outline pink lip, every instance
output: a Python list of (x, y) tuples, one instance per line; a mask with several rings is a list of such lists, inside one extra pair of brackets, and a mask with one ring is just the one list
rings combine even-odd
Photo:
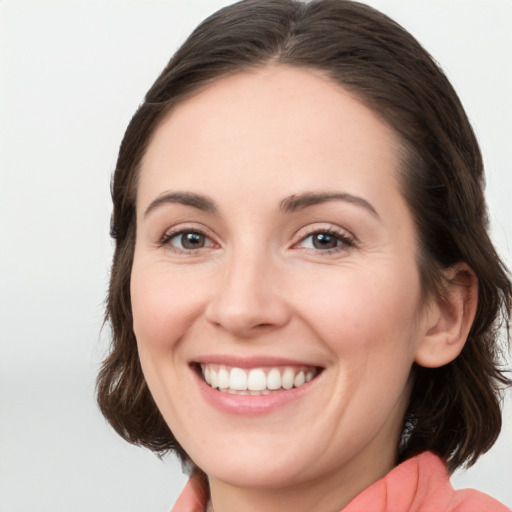
[[(279, 391), (270, 393), (266, 395), (237, 395), (219, 391), (211, 387), (200, 377), (196, 371), (191, 369), (201, 394), (207, 403), (223, 413), (248, 416), (259, 415), (272, 412), (299, 399), (314, 386), (319, 377), (316, 378), (302, 386), (285, 391)], [(228, 364), (223, 358), (222, 362), (214, 362), (218, 364)], [(264, 366), (259, 359), (257, 366)], [(287, 365), (293, 365), (289, 361)]]

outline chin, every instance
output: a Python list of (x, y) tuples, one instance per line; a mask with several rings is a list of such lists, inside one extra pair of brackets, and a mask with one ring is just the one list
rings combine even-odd
[(211, 461), (206, 462), (201, 468), (209, 477), (223, 482), (232, 486), (243, 488), (264, 489), (280, 489), (290, 487), (294, 485), (300, 484), (302, 480), (308, 480), (305, 476), (301, 477), (297, 470), (299, 469), (292, 461), (278, 460), (273, 460), (267, 456), (255, 460), (249, 461), (242, 457), (227, 457), (220, 463), (211, 463)]

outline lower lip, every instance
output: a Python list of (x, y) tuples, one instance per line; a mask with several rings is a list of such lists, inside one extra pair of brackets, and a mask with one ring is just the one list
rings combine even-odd
[(206, 401), (215, 408), (220, 411), (225, 413), (248, 416), (269, 413), (275, 410), (283, 407), (299, 399), (306, 393), (312, 389), (319, 376), (316, 377), (311, 381), (299, 387), (281, 391), (272, 392), (266, 395), (243, 395), (231, 394), (227, 392), (222, 392), (209, 386), (194, 370), (192, 370), (201, 393)]

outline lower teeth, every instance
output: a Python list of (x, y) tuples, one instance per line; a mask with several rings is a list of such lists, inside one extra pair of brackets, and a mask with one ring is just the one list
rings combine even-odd
[(235, 390), (228, 388), (218, 388), (217, 390), (221, 392), (226, 393), (240, 395), (248, 395), (255, 396), (264, 395), (268, 395), (271, 391), (267, 389), (265, 390), (260, 391), (240, 390)]

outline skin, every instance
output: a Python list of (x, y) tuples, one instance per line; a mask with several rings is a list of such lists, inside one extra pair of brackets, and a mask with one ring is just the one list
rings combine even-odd
[[(408, 402), (410, 369), (415, 360), (433, 366), (456, 356), (461, 347), (447, 334), (460, 328), (459, 314), (444, 315), (438, 304), (422, 305), (413, 218), (399, 190), (400, 145), (395, 134), (359, 101), (315, 71), (278, 66), (221, 79), (177, 106), (156, 130), (142, 163), (137, 196), (137, 235), (131, 285), (134, 326), (143, 371), (156, 402), (173, 433), (195, 463), (208, 474), (214, 511), (336, 511), (394, 466), (404, 411)], [(324, 369), (302, 394), (288, 403), (256, 415), (226, 413), (213, 406), (200, 391), (192, 362), (212, 357), (287, 358)], [(340, 198), (327, 200), (297, 209), (282, 208), (283, 199), (310, 193), (346, 194)], [(204, 195), (216, 205), (215, 212), (187, 204), (160, 198), (175, 192)], [(181, 232), (203, 232), (199, 250), (184, 249)], [(334, 249), (314, 246), (312, 233), (333, 232)]]

